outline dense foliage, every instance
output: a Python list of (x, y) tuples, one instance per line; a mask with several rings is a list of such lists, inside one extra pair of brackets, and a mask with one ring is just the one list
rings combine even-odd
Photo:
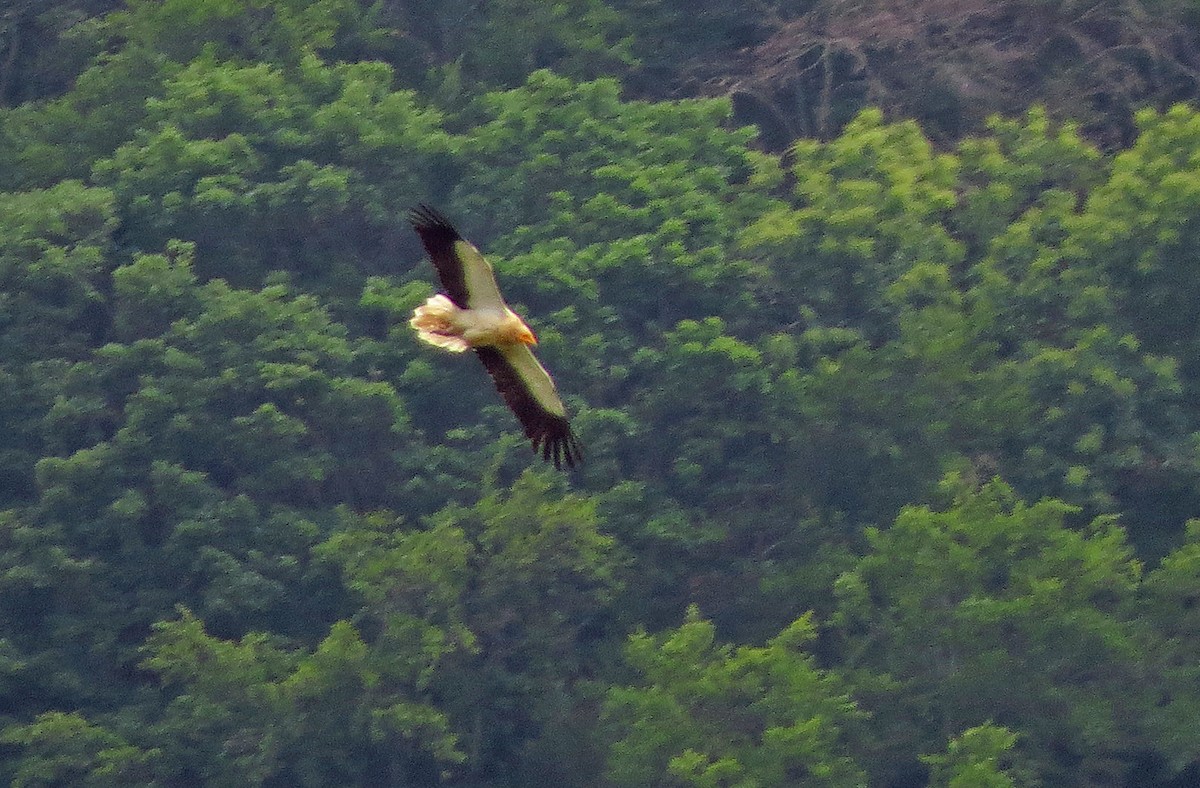
[[(0, 779), (15, 785), (884, 785), (888, 786), (1189, 785), (1200, 775), (1200, 518), (1200, 333), (1191, 308), (1200, 296), (1200, 112), (1185, 104), (1128, 115), (1130, 144), (1107, 153), (1036, 105), (941, 146), (957, 121), (888, 120), (866, 100), (905, 109), (884, 82), (842, 105), (826, 95), (825, 140), (794, 139), (776, 156), (734, 118), (735, 99), (647, 100), (647, 81), (671, 65), (675, 90), (734, 43), (782, 47), (779, 30), (810, 37), (865, 22), (836, 3), (812, 3), (804, 26), (769, 2), (697, 16), (678, 3), (503, 0), (466, 19), (456, 4), (341, 0), (76, 0), (53, 9), (20, 2), (0, 14), (0, 636)], [(405, 321), (434, 285), (403, 211), (421, 200), (437, 205), (492, 257), (509, 298), (528, 318), (573, 413), (589, 462), (569, 477), (538, 465), (478, 364), (419, 347)], [(1148, 47), (1166, 35), (1131, 1), (1076, 19), (1065, 2), (1037, 5), (1088, 54), (1102, 28)], [(1097, 61), (1187, 87), (1187, 13), (1168, 7), (1178, 49), (1139, 59), (1132, 44)], [(891, 45), (874, 38), (854, 78), (884, 80)], [(978, 33), (1029, 4), (1002, 3), (961, 24)], [(778, 62), (805, 74), (812, 47)], [(1059, 89), (1086, 78), (1071, 61)], [(1124, 99), (1150, 95), (1131, 80)]]

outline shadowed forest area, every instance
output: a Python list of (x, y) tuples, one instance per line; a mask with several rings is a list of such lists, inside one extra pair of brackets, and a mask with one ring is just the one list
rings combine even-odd
[[(1191, 786), (1200, 781), (1200, 152), (1200, 6), (1181, 1), (585, 0), (451, 3), (434, 0), (12, 0), (0, 6), (0, 781), (18, 786), (886, 786)], [(581, 470), (561, 474), (538, 462), (478, 362), (420, 346), (406, 322), (437, 282), (405, 215), (419, 201), (438, 207), (491, 258), (508, 299), (536, 331), (588, 457)]]

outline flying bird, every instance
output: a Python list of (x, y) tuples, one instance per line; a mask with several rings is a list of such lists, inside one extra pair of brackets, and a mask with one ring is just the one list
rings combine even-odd
[(410, 322), (420, 340), (455, 353), (473, 349), (493, 380), (504, 401), (519, 419), (535, 453), (540, 449), (544, 460), (553, 462), (556, 468), (572, 468), (583, 460), (580, 448), (553, 380), (529, 348), (538, 343), (531, 329), (505, 304), (491, 266), (475, 246), (465, 240), (442, 214), (421, 204), (410, 212), (410, 221), (430, 257), (445, 291), (433, 296), (415, 310)]

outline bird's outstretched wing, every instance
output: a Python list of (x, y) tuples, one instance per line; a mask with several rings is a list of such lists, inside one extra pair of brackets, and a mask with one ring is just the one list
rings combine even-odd
[(564, 406), (549, 375), (526, 345), (507, 345), (502, 347), (477, 347), (475, 351), (489, 373), (502, 397), (521, 423), (534, 451), (541, 451), (544, 460), (553, 462), (556, 468), (572, 468), (583, 460), (581, 447), (570, 426)]
[(495, 279), (491, 265), (475, 247), (463, 238), (449, 221), (434, 209), (424, 205), (420, 205), (410, 212), (410, 222), (420, 238), (437, 272), (446, 294), (456, 306), (465, 309), (505, 309), (505, 304)]

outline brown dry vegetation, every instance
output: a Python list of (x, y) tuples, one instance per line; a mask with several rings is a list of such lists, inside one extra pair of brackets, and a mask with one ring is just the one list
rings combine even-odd
[(979, 128), (991, 113), (1019, 114), (1035, 103), (1045, 104), (1054, 116), (1080, 120), (1089, 136), (1106, 146), (1127, 144), (1133, 131), (1132, 110), (1145, 105), (1160, 107), (1194, 96), (1200, 71), (1200, 34), (1194, 12), (1181, 3), (1149, 3), (1136, 0), (989, 2), (985, 0), (820, 0), (802, 13), (789, 13), (785, 2), (755, 8), (756, 43), (719, 52), (705, 51), (676, 71), (680, 85), (702, 86), (702, 92), (732, 94), (743, 117), (766, 127), (769, 142), (804, 136), (830, 138), (863, 106), (876, 105), (896, 116), (916, 117), (935, 139), (952, 139)]

